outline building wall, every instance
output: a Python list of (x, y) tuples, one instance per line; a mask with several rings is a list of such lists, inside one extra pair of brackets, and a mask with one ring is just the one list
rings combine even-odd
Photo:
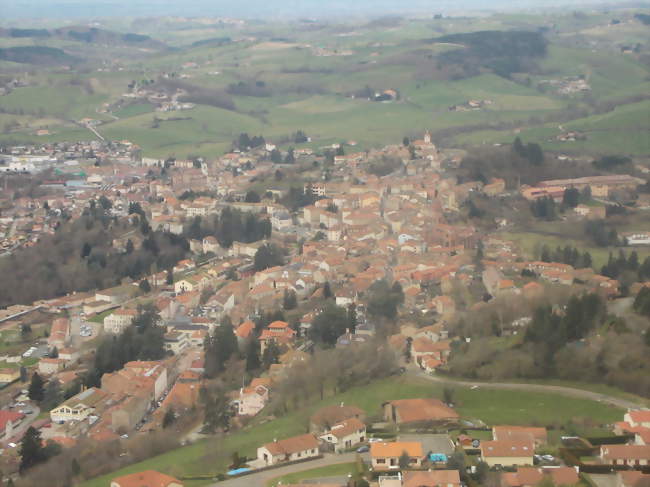
[(491, 467), (498, 465), (504, 466), (519, 465), (533, 465), (533, 457), (483, 457), (483, 460)]

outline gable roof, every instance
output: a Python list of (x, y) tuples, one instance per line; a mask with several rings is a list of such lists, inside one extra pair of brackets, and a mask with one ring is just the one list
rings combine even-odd
[(311, 433), (302, 435), (276, 441), (263, 445), (273, 456), (286, 454), (287, 455), (313, 449), (318, 449), (318, 441)]
[(500, 441), (484, 441), (481, 445), (481, 453), (483, 457), (532, 457), (534, 453), (534, 448), (533, 441), (511, 441), (504, 440)]
[(399, 417), (399, 422), (404, 423), (421, 421), (450, 420), (459, 419), (458, 413), (438, 399), (433, 398), (427, 399), (420, 398), (416, 399), (408, 399), (388, 401), (396, 410)]
[(434, 471), (407, 471), (403, 473), (403, 487), (433, 487), (451, 484), (460, 485), (460, 478), (458, 470), (436, 470)]
[(181, 485), (183, 484), (177, 479), (153, 470), (148, 470), (141, 472), (135, 473), (112, 479), (112, 482), (116, 483), (121, 487), (168, 487), (170, 484), (175, 483)]
[(377, 457), (381, 458), (392, 457), (400, 457), (405, 452), (411, 457), (420, 458), (424, 456), (421, 442), (405, 442), (397, 441), (395, 442), (379, 442), (371, 443), (370, 450), (371, 457)]

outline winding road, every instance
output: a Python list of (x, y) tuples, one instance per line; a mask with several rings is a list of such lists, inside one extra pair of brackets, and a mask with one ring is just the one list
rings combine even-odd
[(564, 386), (522, 383), (482, 382), (475, 382), (434, 375), (430, 375), (422, 371), (410, 372), (415, 376), (420, 377), (434, 382), (450, 384), (466, 387), (481, 387), (497, 389), (529, 391), (547, 393), (554, 393), (571, 397), (592, 400), (608, 404), (625, 409), (631, 409), (648, 407), (647, 403), (638, 402), (588, 390)]

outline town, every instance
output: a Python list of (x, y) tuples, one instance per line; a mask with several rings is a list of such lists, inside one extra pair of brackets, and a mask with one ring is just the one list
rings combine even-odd
[[(512, 202), (544, 219), (562, 210), (562, 218), (576, 225), (602, 221), (626, 194), (637, 192), (647, 181), (625, 174), (586, 176), (513, 186), (504, 179), (463, 180), (456, 175), (465, 157), (456, 150), (439, 150), (426, 130), (418, 139), (357, 153), (352, 140), (317, 149), (281, 150), (271, 143), (244, 133), (232, 144), (234, 150), (213, 161), (148, 158), (129, 140), (6, 147), (3, 152), (5, 187), (1, 199), (4, 259), (65, 244), (63, 235), (85, 238), (70, 245), (91, 270), (95, 265), (102, 276), (87, 282), (78, 266), (56, 287), (32, 283), (7, 287), (0, 316), (2, 472), (6, 476), (93, 442), (94, 448), (117, 449), (126, 462), (138, 459), (139, 440), (174, 431), (179, 446), (192, 444), (207, 434), (232, 435), (245, 430), (270, 408), (275, 416), (308, 399), (313, 385), (322, 397), (384, 376), (444, 380), (449, 373), (483, 379), (461, 368), (487, 321), (498, 339), (535, 344), (538, 332), (552, 339), (544, 320), (567, 329), (557, 346), (568, 340), (587, 344), (609, 305), (623, 296), (633, 297), (635, 311), (647, 317), (650, 301), (650, 256), (642, 260), (635, 251), (612, 258), (601, 270), (593, 267), (592, 257), (573, 248), (542, 248), (534, 260), (515, 242), (461, 214), (482, 211), (474, 205)], [(223, 485), (261, 485), (291, 465), (296, 471), (348, 462), (353, 468), (347, 481), (315, 485), (439, 486), (494, 482), (504, 486), (578, 485), (591, 473), (610, 476), (617, 485), (635, 487), (648, 481), (650, 410), (631, 400), (611, 400), (619, 420), (596, 425), (597, 436), (536, 422), (494, 423), (455, 409), (458, 387), (445, 387), (441, 396), (395, 397), (389, 393), (370, 411), (352, 403), (333, 404), (314, 411), (305, 432), (260, 443), (254, 452), (232, 450), (232, 463), (205, 473), (205, 480), (224, 480)], [(111, 486), (186, 485), (183, 480), (151, 469), (112, 478)], [(614, 237), (635, 250), (650, 244), (648, 228), (637, 227)], [(83, 468), (94, 476), (108, 472), (90, 460)], [(514, 224), (501, 215), (490, 223), (498, 230)], [(617, 264), (633, 271), (617, 280)], [(29, 458), (25, 452), (31, 441), (38, 454)], [(101, 226), (101, 242), (88, 233)], [(65, 475), (80, 476), (79, 458), (73, 457), (77, 471)], [(627, 211), (644, 212), (648, 207), (638, 204)], [(174, 251), (160, 252), (163, 241)], [(535, 360), (521, 368), (543, 366)], [(91, 282), (114, 284), (96, 288)]]

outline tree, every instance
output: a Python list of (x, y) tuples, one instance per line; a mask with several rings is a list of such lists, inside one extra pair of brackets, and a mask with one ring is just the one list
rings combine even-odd
[(245, 198), (245, 202), (252, 203), (258, 203), (262, 200), (261, 199), (259, 195), (256, 191), (252, 190), (250, 190), (246, 193)]
[(291, 310), (297, 308), (297, 297), (295, 291), (285, 289), (283, 299), (283, 310)]
[(71, 462), (71, 470), (73, 477), (78, 477), (81, 473), (81, 467), (77, 459), (73, 458)]
[(60, 383), (57, 379), (51, 379), (46, 386), (43, 398), (41, 405), (43, 409), (48, 411), (59, 405), (62, 401), (62, 393)]
[(410, 145), (410, 141), (409, 137), (405, 136), (402, 142), (404, 147), (408, 147)]
[(259, 342), (253, 336), (248, 342), (245, 353), (246, 359), (246, 371), (250, 372), (255, 371), (259, 369), (261, 365), (259, 354)]
[(134, 250), (134, 245), (131, 239), (128, 239), (125, 248), (126, 254), (132, 254)]
[(254, 257), (254, 269), (258, 272), (274, 266), (279, 266), (284, 264), (284, 256), (281, 249), (274, 244), (265, 244), (259, 247)]
[(580, 201), (580, 193), (578, 189), (571, 187), (565, 189), (563, 196), (563, 205), (569, 208), (573, 208), (577, 207)]
[(148, 280), (146, 279), (142, 279), (139, 283), (138, 287), (144, 294), (151, 292), (151, 286)]
[(269, 369), (271, 365), (279, 363), (279, 358), (281, 351), (279, 347), (275, 341), (271, 340), (266, 346), (262, 355), (262, 365), (265, 370)]
[(58, 358), (59, 356), (59, 352), (57, 347), (56, 346), (52, 348), (49, 354), (49, 357), (52, 358)]
[(41, 402), (44, 398), (45, 393), (44, 382), (40, 375), (36, 371), (32, 376), (31, 382), (28, 391), (28, 397), (32, 400), (37, 402)]
[(19, 467), (19, 471), (21, 474), (30, 468), (45, 461), (46, 457), (43, 446), (40, 432), (33, 427), (30, 426), (27, 430), (22, 440), (21, 444), (20, 453), (21, 459)]
[(291, 146), (291, 148), (289, 148), (286, 156), (284, 161), (286, 165), (287, 164), (291, 164), (295, 163), (295, 159), (294, 150)]
[(223, 371), (226, 363), (232, 356), (238, 352), (238, 348), (237, 339), (234, 333), (234, 329), (228, 318), (220, 326), (216, 328), (212, 335), (206, 338), (205, 347), (205, 373), (207, 377), (214, 377)]
[(90, 255), (92, 250), (92, 246), (87, 242), (85, 242), (82, 247), (81, 256), (82, 259), (86, 258)]
[(410, 463), (410, 457), (406, 451), (403, 451), (398, 460), (398, 463), (401, 470), (405, 470), (409, 467)]
[(349, 330), (350, 326), (350, 322), (348, 314), (346, 310), (332, 303), (328, 303), (323, 309), (315, 318), (309, 330), (309, 336), (314, 342), (329, 346), (334, 346), (338, 338)]
[(220, 429), (224, 431), (228, 431), (230, 424), (231, 413), (230, 404), (230, 400), (227, 394), (222, 390), (218, 388), (210, 389), (202, 388), (200, 392), (200, 398), (205, 407), (204, 428), (205, 432), (213, 433)]
[[(273, 163), (277, 164), (281, 164), (282, 162), (282, 155), (280, 151), (276, 148), (275, 148), (271, 151), (270, 156), (270, 158)], [(276, 172), (276, 180), (277, 178), (277, 170)]]
[(165, 429), (172, 425), (176, 420), (176, 414), (173, 408), (174, 407), (169, 407), (166, 411), (164, 416), (163, 418), (162, 425), (163, 429)]
[(330, 299), (333, 295), (329, 282), (330, 281), (326, 281), (323, 286), (323, 297), (326, 299)]
[(28, 376), (27, 369), (23, 366), (21, 366), (20, 369), (20, 382), (23, 383), (27, 382), (28, 378)]
[(169, 285), (173, 285), (174, 283), (174, 277), (172, 269), (171, 268), (167, 270), (166, 280), (166, 284)]
[(448, 405), (453, 405), (455, 402), (455, 394), (456, 392), (454, 388), (448, 387), (444, 387), (443, 390), (443, 402)]

